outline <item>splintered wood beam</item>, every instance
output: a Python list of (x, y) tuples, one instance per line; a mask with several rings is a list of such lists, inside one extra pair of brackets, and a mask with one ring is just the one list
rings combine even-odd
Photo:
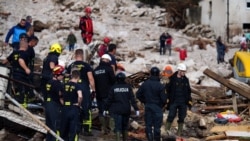
[[(208, 106), (203, 108), (203, 110), (211, 110), (224, 109), (233, 108), (233, 105), (223, 105), (219, 106)], [(246, 107), (249, 105), (247, 104), (238, 104), (237, 107)]]
[(248, 99), (250, 99), (250, 92), (245, 90), (245, 89), (240, 88), (242, 87), (237, 86), (234, 84), (230, 83), (230, 81), (224, 78), (212, 71), (208, 69), (206, 69), (203, 73), (210, 77), (211, 78), (227, 87), (236, 92), (242, 96)]

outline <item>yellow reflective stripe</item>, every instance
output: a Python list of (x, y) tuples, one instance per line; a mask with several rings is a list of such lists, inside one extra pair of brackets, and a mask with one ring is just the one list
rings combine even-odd
[(46, 100), (48, 102), (52, 101), (50, 100), (52, 99), (48, 97)]
[(78, 135), (76, 133), (76, 137), (75, 135), (74, 141), (78, 141)]
[[(56, 136), (57, 134), (60, 138), (60, 131), (58, 130), (56, 130)], [(58, 141), (58, 139), (55, 140)]]
[(70, 106), (71, 104), (71, 102), (65, 102), (65, 104), (63, 105)]

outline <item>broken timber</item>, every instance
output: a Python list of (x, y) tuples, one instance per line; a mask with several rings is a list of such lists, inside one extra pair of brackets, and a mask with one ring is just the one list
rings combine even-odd
[[(234, 83), (232, 83), (228, 80), (218, 75), (212, 71), (208, 69), (207, 68), (204, 72), (205, 75), (206, 73), (206, 75), (220, 83), (234, 91), (246, 98), (249, 99), (250, 99), (250, 95), (249, 90), (250, 90), (250, 86), (239, 87), (239, 85), (237, 85)], [(240, 81), (239, 82), (240, 84)]]

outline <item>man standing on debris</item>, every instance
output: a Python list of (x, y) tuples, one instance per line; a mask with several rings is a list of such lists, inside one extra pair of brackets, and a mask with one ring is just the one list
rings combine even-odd
[(7, 46), (10, 38), (12, 35), (12, 43), (11, 47), (12, 46), (14, 50), (18, 50), (19, 48), (19, 37), (21, 33), (26, 33), (26, 26), (25, 28), (26, 21), (25, 19), (21, 19), (21, 20), (17, 25), (12, 27), (7, 34), (6, 38), (5, 39), (5, 44), (3, 45)]
[(223, 63), (224, 62), (224, 58), (226, 49), (225, 45), (223, 44), (221, 40), (221, 36), (219, 36), (216, 42), (217, 56), (217, 63), (220, 64), (218, 63)]
[(63, 114), (61, 121), (62, 124), (60, 132), (61, 133), (61, 137), (66, 141), (79, 141), (79, 137), (78, 135), (80, 131), (79, 127), (80, 115), (80, 109), (82, 101), (83, 98), (81, 89), (79, 84), (78, 83), (78, 82), (80, 78), (80, 72), (77, 70), (72, 70), (71, 75), (71, 80), (70, 78), (69, 82), (65, 83), (63, 87), (63, 101), (62, 116)]
[(84, 10), (85, 14), (86, 15), (80, 18), (79, 28), (81, 31), (81, 35), (84, 43), (88, 45), (92, 40), (93, 32), (93, 25), (92, 20), (90, 16), (92, 11), (90, 7), (86, 7)]
[[(31, 73), (31, 72), (28, 66), (29, 60), (29, 56), (26, 51), (28, 48), (28, 35), (27, 37), (26, 33), (21, 33), (19, 37), (20, 44), (19, 45), (19, 50), (13, 51), (7, 58), (7, 59), (2, 62), (3, 64), (10, 63), (12, 67), (12, 78), (15, 80), (21, 81), (27, 84), (29, 84), (29, 77)], [(29, 89), (27, 86), (21, 85), (17, 83), (16, 85), (14, 82), (14, 91), (15, 99), (20, 103), (26, 108), (27, 106), (27, 98), (29, 94)]]
[(69, 45), (69, 51), (74, 51), (74, 47), (76, 42), (77, 42), (76, 36), (74, 35), (73, 31), (70, 31), (70, 33), (67, 38), (67, 40), (66, 40)]
[(114, 72), (116, 72), (117, 68), (117, 64), (115, 56), (116, 52), (116, 50), (117, 46), (114, 44), (110, 44), (108, 47), (108, 54), (109, 54), (111, 58), (111, 62), (110, 62)]
[(165, 42), (167, 37), (165, 32), (163, 32), (160, 37), (160, 55), (164, 55), (166, 50), (166, 47)]
[(136, 112), (136, 116), (139, 116), (139, 110), (137, 106), (133, 91), (131, 86), (125, 82), (126, 77), (124, 73), (121, 72), (116, 75), (116, 77), (117, 83), (114, 85), (112, 87), (109, 94), (104, 108), (105, 110), (103, 114), (106, 115), (108, 112), (109, 111), (114, 119), (115, 123), (115, 127), (114, 131), (116, 134), (116, 141), (120, 141), (120, 135), (122, 132), (123, 141), (127, 141), (128, 131), (129, 120), (131, 112), (131, 104)]
[(41, 83), (42, 93), (44, 92), (45, 84), (51, 79), (53, 75), (52, 76), (52, 71), (57, 64), (58, 66), (58, 59), (60, 55), (62, 52), (62, 48), (60, 44), (59, 43), (55, 43), (51, 45), (49, 50), (49, 54), (47, 56), (43, 61), (42, 76)]
[(184, 122), (186, 115), (188, 106), (190, 109), (192, 104), (191, 93), (191, 89), (188, 78), (185, 75), (186, 70), (186, 65), (182, 63), (179, 63), (177, 67), (178, 70), (170, 77), (170, 79), (169, 83), (166, 84), (166, 90), (168, 97), (168, 103), (167, 108), (169, 111), (169, 112), (166, 125), (166, 130), (170, 130), (171, 126), (172, 123), (178, 111), (178, 129), (177, 134), (179, 137), (182, 133)]
[(160, 141), (161, 136), (161, 132), (160, 130), (162, 123), (163, 117), (163, 113), (162, 109), (167, 99), (167, 96), (165, 92), (164, 86), (165, 85), (161, 84), (159, 74), (160, 76), (160, 69), (156, 67), (152, 67), (150, 71), (150, 78), (143, 83), (139, 88), (136, 94), (137, 98), (145, 105), (145, 117), (146, 131), (146, 135), (148, 139), (148, 141)]
[(108, 54), (104, 54), (101, 58), (100, 64), (99, 65), (94, 71), (94, 76), (96, 88), (96, 96), (99, 113), (99, 119), (101, 123), (101, 130), (103, 134), (107, 134), (108, 132), (108, 128), (109, 118), (103, 116), (104, 108), (104, 104), (108, 97), (108, 92), (109, 94), (110, 89), (115, 82), (115, 75), (113, 69), (110, 64), (111, 58)]
[[(61, 82), (62, 78), (63, 80), (64, 69), (62, 66), (58, 65), (56, 66), (55, 66), (52, 72), (53, 72), (53, 78), (50, 80), (48, 82), (45, 87), (45, 100), (44, 98), (45, 104), (45, 114), (46, 124), (51, 130), (55, 132), (59, 131), (59, 122), (61, 109), (62, 99), (62, 95), (63, 85)], [(51, 135), (52, 134), (47, 133), (46, 137), (46, 141), (56, 141), (56, 138)]]
[[(75, 55), (75, 62), (71, 63), (67, 68), (67, 73), (70, 73), (75, 69), (79, 71), (80, 71), (80, 79), (78, 82), (83, 93), (83, 98), (82, 107), (81, 111), (82, 117), (81, 121), (83, 122), (84, 135), (87, 136), (92, 136), (92, 130), (91, 132), (92, 124), (91, 105), (91, 97), (94, 98), (95, 96), (95, 90), (96, 92), (94, 78), (93, 76), (92, 69), (89, 64), (83, 61), (83, 50), (81, 49), (76, 49), (75, 52), (74, 57)], [(90, 88), (91, 86), (92, 93), (90, 93)]]

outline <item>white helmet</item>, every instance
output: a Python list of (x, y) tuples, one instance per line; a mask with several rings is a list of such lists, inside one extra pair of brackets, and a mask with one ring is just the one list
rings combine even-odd
[(105, 54), (104, 55), (103, 54), (101, 58), (104, 59), (108, 59), (110, 62), (112, 60), (110, 56), (111, 55)]
[(187, 69), (186, 65), (182, 63), (180, 63), (179, 65), (178, 63), (177, 69), (182, 71), (186, 71)]

